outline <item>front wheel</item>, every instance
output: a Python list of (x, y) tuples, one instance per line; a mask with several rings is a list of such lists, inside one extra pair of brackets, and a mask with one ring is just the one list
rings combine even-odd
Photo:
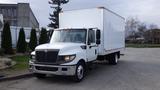
[(76, 67), (76, 73), (75, 71), (74, 81), (79, 82), (82, 80), (83, 80), (83, 79), (85, 75), (85, 64), (81, 62), (79, 62)]

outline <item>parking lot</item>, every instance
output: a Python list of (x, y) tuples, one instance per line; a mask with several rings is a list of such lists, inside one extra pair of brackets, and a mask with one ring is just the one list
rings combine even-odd
[(68, 78), (62, 77), (52, 77), (40, 80), (36, 79), (35, 77), (23, 79), (12, 81), (1, 82), (0, 85), (0, 90), (159, 90), (160, 88), (160, 48), (155, 48), (151, 49), (149, 48), (143, 49), (127, 48), (125, 51), (124, 56), (121, 56), (121, 58), (117, 66), (111, 66), (105, 63), (97, 64), (95, 64), (93, 68), (89, 71), (87, 75), (83, 81), (79, 83), (76, 83), (72, 81)]

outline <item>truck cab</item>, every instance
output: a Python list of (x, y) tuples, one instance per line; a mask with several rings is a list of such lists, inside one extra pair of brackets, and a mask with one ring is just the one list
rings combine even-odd
[(86, 64), (89, 62), (91, 62), (97, 59), (98, 53), (98, 47), (100, 43), (100, 30), (95, 28), (91, 28), (87, 29), (83, 28), (82, 29), (78, 28), (80, 29), (58, 29), (54, 31), (51, 39), (49, 43), (41, 45), (35, 48), (35, 51), (31, 53), (30, 68), (30, 70), (34, 72), (37, 77), (43, 77), (47, 74), (61, 75), (74, 76), (77, 81), (78, 79), (78, 81), (83, 79), (86, 69)]

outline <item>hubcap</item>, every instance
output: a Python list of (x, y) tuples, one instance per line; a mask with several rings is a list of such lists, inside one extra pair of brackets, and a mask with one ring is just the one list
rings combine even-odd
[(115, 60), (117, 64), (118, 62), (118, 55), (115, 55)]
[(79, 79), (82, 79), (83, 78), (84, 70), (82, 65), (79, 65), (77, 69), (77, 75)]

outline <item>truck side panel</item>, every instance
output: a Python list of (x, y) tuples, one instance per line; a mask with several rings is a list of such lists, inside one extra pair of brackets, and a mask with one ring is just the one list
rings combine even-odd
[(103, 34), (104, 40), (104, 53), (107, 53), (109, 51), (115, 50), (114, 51), (117, 49), (118, 51), (120, 48), (124, 48), (125, 46), (125, 20), (121, 17), (115, 14), (110, 12), (110, 11), (104, 9), (104, 20), (103, 18), (104, 26), (103, 24), (104, 28), (103, 30), (104, 34), (103, 32), (104, 36)]

